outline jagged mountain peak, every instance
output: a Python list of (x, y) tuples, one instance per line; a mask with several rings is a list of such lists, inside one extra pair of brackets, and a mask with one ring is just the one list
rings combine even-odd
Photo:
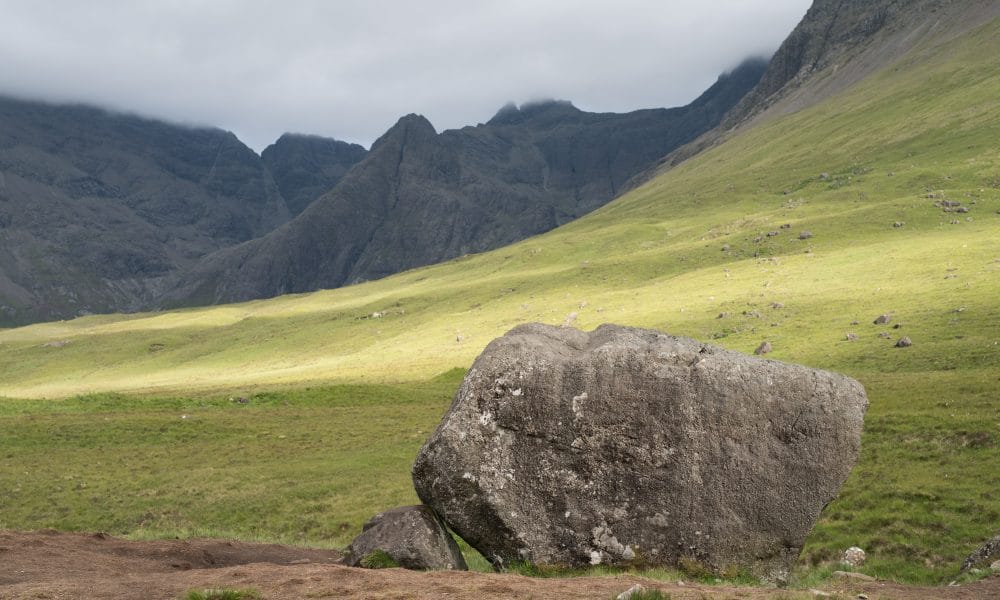
[(289, 144), (307, 145), (321, 147), (352, 148), (359, 148), (364, 150), (363, 146), (359, 144), (343, 141), (331, 137), (314, 134), (295, 132), (285, 132), (273, 143), (264, 150), (265, 153), (270, 149)]
[(402, 117), (384, 134), (377, 139), (371, 146), (371, 153), (388, 144), (405, 144), (415, 140), (428, 140), (437, 136), (437, 131), (429, 120), (422, 115), (411, 113)]
[(513, 102), (508, 102), (486, 123), (490, 125), (514, 125), (523, 123), (527, 121), (541, 119), (549, 120), (576, 116), (583, 113), (569, 101), (552, 99), (543, 99), (526, 102), (519, 106)]
[(351, 167), (363, 159), (368, 153), (362, 146), (322, 136), (294, 133), (285, 133), (261, 153), (261, 158), (270, 171), (293, 217), (299, 214), (317, 198), (334, 187)]

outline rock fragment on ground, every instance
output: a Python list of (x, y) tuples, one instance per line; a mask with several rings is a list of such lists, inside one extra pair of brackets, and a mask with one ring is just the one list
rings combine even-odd
[(640, 584), (635, 584), (627, 590), (621, 593), (616, 596), (616, 600), (632, 600), (633, 598), (641, 596), (645, 592), (645, 588)]
[(417, 505), (394, 508), (377, 514), (363, 526), (363, 531), (348, 546), (344, 564), (355, 567), (366, 566), (366, 560), (378, 552), (384, 553), (395, 563), (404, 568), (418, 570), (467, 570), (467, 566), (457, 545), (440, 520), (428, 506)]
[(522, 325), (490, 343), (471, 368), (442, 422), (419, 453), (412, 472), (417, 493), (453, 530), (498, 568), (518, 562), (565, 566), (698, 564), (712, 570), (743, 569), (775, 581), (786, 577), (820, 511), (834, 497), (857, 459), (867, 400), (860, 383), (841, 375), (754, 357), (649, 330), (603, 325), (591, 333), (539, 324)]

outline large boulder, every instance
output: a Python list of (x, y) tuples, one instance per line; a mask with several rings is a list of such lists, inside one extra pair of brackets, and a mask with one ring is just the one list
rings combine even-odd
[(716, 570), (747, 569), (761, 576), (781, 579), (792, 565), (822, 508), (834, 498), (857, 459), (867, 399), (860, 383), (841, 375), (749, 356), (649, 330), (603, 325), (591, 333), (528, 323), (493, 341), (474, 363), (443, 420), (418, 455), (412, 473), (419, 498), (438, 512), (450, 527), (498, 568), (513, 562), (573, 566), (602, 563), (617, 565), (699, 565)]
[(438, 517), (428, 507), (419, 505), (394, 508), (377, 514), (364, 525), (362, 533), (355, 538), (347, 549), (344, 563), (350, 566), (374, 566), (382, 561), (382, 557), (388, 557), (394, 564), (407, 569), (424, 570), (468, 570), (465, 561), (456, 543)]

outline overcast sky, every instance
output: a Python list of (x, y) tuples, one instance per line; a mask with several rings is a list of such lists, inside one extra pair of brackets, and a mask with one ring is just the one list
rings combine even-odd
[(567, 99), (584, 110), (621, 112), (639, 108), (683, 105), (695, 98), (722, 73), (748, 55), (770, 55), (803, 16), (811, 0), (499, 0), (495, 1), (453, 0), (159, 0), (0, 0), (0, 93), (62, 101), (83, 101), (180, 122), (214, 125), (232, 131), (258, 152), (285, 131), (319, 134), (368, 145), (404, 114), (415, 112), (427, 116), (438, 130), (485, 122), (506, 102), (545, 98)]

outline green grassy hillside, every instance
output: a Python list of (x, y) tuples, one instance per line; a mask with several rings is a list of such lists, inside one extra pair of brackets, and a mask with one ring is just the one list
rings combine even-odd
[[(827, 508), (804, 553), (805, 562), (823, 563), (851, 544), (870, 550), (869, 574), (935, 582), (954, 575), (963, 555), (996, 532), (1000, 516), (1000, 135), (1000, 24), (998, 20), (931, 52), (919, 50), (835, 98), (795, 114), (764, 123), (681, 165), (584, 219), (508, 248), (344, 289), (227, 306), (144, 315), (95, 317), (0, 331), (0, 428), (0, 486), (17, 493), (0, 499), (0, 527), (55, 526), (155, 535), (195, 531), (341, 545), (374, 510), (414, 499), (407, 472), (414, 453), (445, 407), (458, 378), (440, 373), (467, 366), (487, 342), (520, 322), (570, 323), (586, 330), (606, 321), (652, 327), (747, 352), (769, 340), (773, 358), (844, 372), (863, 382), (871, 399), (861, 460), (839, 499)], [(941, 201), (961, 203), (964, 212), (942, 210)], [(883, 312), (893, 316), (888, 326), (871, 323)], [(905, 334), (914, 344), (906, 349), (893, 346)]]

